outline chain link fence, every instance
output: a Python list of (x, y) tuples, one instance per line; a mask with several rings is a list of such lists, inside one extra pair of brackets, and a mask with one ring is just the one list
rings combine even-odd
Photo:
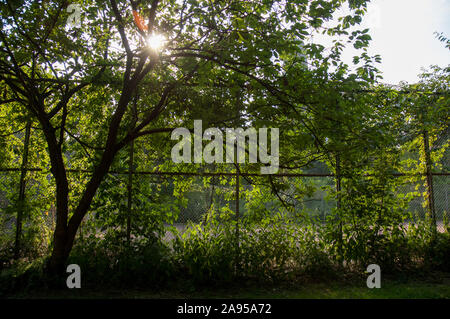
[[(302, 194), (301, 198), (295, 198), (295, 188), (290, 188), (281, 195), (288, 203), (296, 215), (305, 213), (324, 224), (338, 203), (329, 191), (335, 192), (335, 177), (282, 177), (286, 180), (311, 187), (306, 194)], [(235, 211), (235, 191), (234, 186), (226, 186), (213, 183), (206, 187), (197, 182), (186, 194), (187, 201), (185, 206), (180, 206), (179, 214), (175, 224), (181, 231), (188, 222), (201, 223), (205, 221), (206, 215), (210, 210), (225, 207)], [(438, 231), (444, 232), (444, 219), (450, 211), (450, 181), (449, 176), (433, 175), (436, 222)], [(414, 197), (408, 202), (406, 216), (410, 213), (416, 218), (425, 219), (427, 212), (427, 208), (425, 196), (426, 185), (407, 182), (398, 188), (398, 192), (403, 194), (414, 193)], [(240, 189), (239, 212), (241, 217), (249, 213), (251, 206), (245, 196), (252, 194), (254, 187), (250, 184), (243, 184)], [(274, 213), (282, 206), (276, 196), (272, 194), (272, 200), (265, 203), (265, 209)], [(227, 199), (223, 196), (223, 192), (233, 193), (233, 199)], [(315, 188), (309, 185), (316, 185)]]
[[(136, 176), (131, 195), (132, 202), (131, 209), (137, 215), (140, 209), (150, 209), (170, 203), (175, 217), (168, 222), (182, 232), (188, 223), (203, 223), (212, 212), (226, 212), (230, 214), (236, 213), (236, 176), (232, 173), (217, 173), (203, 174), (170, 172), (172, 173), (132, 172)], [(255, 174), (241, 174), (239, 192), (239, 217), (245, 216), (254, 210), (264, 210), (275, 213), (286, 204), (290, 205), (294, 214), (306, 214), (324, 223), (337, 205), (335, 196), (336, 186), (336, 177), (326, 170), (324, 165), (320, 165), (304, 174), (276, 174), (269, 176), (259, 176)], [(21, 179), (21, 169), (0, 169), (0, 215), (1, 236), (11, 238), (15, 230), (17, 211), (21, 208), (24, 213), (24, 229), (30, 221), (30, 209), (34, 217), (39, 216), (48, 227), (54, 228), (56, 218), (54, 202), (54, 183), (50, 173), (46, 170), (38, 169), (26, 169), (26, 201), (28, 206), (20, 208), (17, 203)], [(444, 232), (444, 221), (450, 210), (450, 174), (450, 152), (447, 148), (440, 161), (433, 166), (432, 178), (435, 218), (438, 231)], [(411, 213), (423, 219), (429, 210), (426, 198), (428, 189), (425, 176), (420, 177), (417, 182), (412, 182), (406, 177), (398, 173), (399, 185), (395, 193), (404, 195), (416, 193), (409, 202), (406, 213)], [(122, 186), (109, 200), (120, 202), (113, 206), (117, 214), (127, 214), (127, 186), (128, 172), (117, 173), (110, 172), (101, 187), (107, 189)], [(448, 143), (450, 135), (448, 129), (435, 141), (433, 149), (437, 149)], [(89, 172), (79, 172), (68, 170), (69, 180), (78, 181), (80, 174), (88, 176)], [(176, 189), (176, 180), (191, 181), (182, 191)], [(271, 192), (271, 187), (277, 184), (285, 185), (280, 194)], [(254, 185), (266, 185), (262, 193)]]
[[(275, 213), (287, 203), (295, 214), (307, 214), (324, 224), (338, 202), (334, 199), (335, 186), (335, 176), (291, 176), (253, 177), (240, 176), (239, 217), (245, 216), (254, 210), (262, 209)], [(234, 214), (236, 210), (236, 188), (235, 183), (236, 177), (228, 175), (224, 176), (216, 175), (207, 177), (209, 183), (205, 183), (206, 177), (198, 176), (188, 176), (182, 178), (191, 180), (189, 187), (180, 195), (174, 196), (174, 177), (161, 175), (155, 176), (147, 175), (139, 177), (139, 184), (147, 184), (146, 190), (157, 189), (163, 184), (167, 186), (159, 189), (167, 195), (159, 199), (158, 205), (173, 204), (175, 216), (171, 224), (182, 232), (188, 223), (200, 224), (206, 222), (208, 214), (226, 212)], [(17, 207), (14, 202), (17, 198), (13, 196), (8, 197), (10, 190), (19, 188), (18, 181), (20, 172), (0, 172), (0, 207), (2, 214), (2, 236), (11, 235), (15, 228)], [(437, 228), (440, 233), (444, 231), (443, 223), (450, 210), (450, 180), (448, 175), (433, 175), (434, 200)], [(422, 178), (418, 183), (403, 182), (397, 191), (402, 194), (415, 193), (408, 205), (407, 212), (421, 218), (425, 218), (427, 211), (425, 196), (426, 192), (425, 182)], [(52, 194), (41, 194), (38, 186), (27, 192), (28, 201), (43, 207), (33, 207), (34, 214), (39, 211), (46, 225), (50, 227), (54, 226), (56, 219), (54, 205), (50, 205)], [(266, 188), (265, 194), (257, 193), (254, 185), (263, 184), (270, 186), (269, 178), (275, 182), (282, 182), (289, 187), (280, 192), (279, 197)], [(138, 214), (143, 201), (154, 202), (154, 195), (143, 192), (139, 187), (133, 187), (133, 198), (138, 198), (137, 203), (132, 206), (134, 213)], [(115, 177), (116, 184), (110, 182), (105, 186), (115, 187), (120, 180), (123, 184), (122, 191), (122, 205), (117, 205), (117, 214), (126, 214), (126, 174), (120, 174)], [(254, 207), (252, 196), (260, 197), (257, 201), (258, 207)], [(39, 200), (39, 196), (45, 196), (44, 200)], [(27, 214), (23, 221), (27, 223)]]

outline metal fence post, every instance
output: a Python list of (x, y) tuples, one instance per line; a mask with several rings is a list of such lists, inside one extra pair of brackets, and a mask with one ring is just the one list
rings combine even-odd
[(339, 258), (343, 257), (342, 256), (343, 244), (343, 225), (341, 209), (341, 168), (340, 157), (338, 153), (336, 156), (336, 184), (337, 202), (337, 206), (339, 222), (339, 226), (338, 233), (339, 231), (338, 248)]
[(127, 205), (127, 225), (126, 232), (127, 242), (130, 243), (131, 231), (131, 226), (132, 204), (132, 200), (133, 192), (132, 194), (133, 189), (132, 186), (133, 182), (133, 178), (134, 152), (134, 141), (130, 141), (129, 156), (129, 160), (128, 179), (127, 192), (128, 190)]
[(432, 165), (430, 152), (429, 137), (428, 131), (425, 128), (423, 131), (423, 142), (425, 158), (426, 170), (427, 195), (427, 201), (428, 211), (432, 219), (432, 225), (433, 233), (436, 233), (437, 229), (435, 206), (434, 199), (433, 180), (433, 176), (431, 168)]
[[(127, 218), (126, 233), (127, 243), (130, 244), (131, 236), (131, 223), (132, 211), (133, 189), (134, 162), (134, 138), (129, 145), (129, 159), (128, 172), (128, 176), (127, 193), (128, 191), (127, 200)], [(134, 101), (132, 107), (132, 121), (129, 129), (134, 129), (136, 125), (138, 116), (137, 113), (137, 102), (139, 98), (139, 94), (137, 90), (134, 97)]]
[(240, 196), (239, 189), (239, 176), (240, 178), (239, 171), (239, 165), (240, 164), (236, 163), (236, 267), (239, 267), (239, 230), (240, 232), (239, 225), (240, 218), (239, 205)]
[(27, 171), (28, 156), (29, 148), (29, 144), (31, 132), (31, 122), (30, 118), (27, 122), (26, 127), (24, 142), (24, 148), (22, 156), (22, 160), (20, 180), (19, 192), (17, 217), (16, 222), (16, 231), (14, 251), (14, 259), (18, 259), (20, 252), (20, 242), (22, 230), (22, 225), (23, 213), (25, 197), (25, 189), (26, 183), (25, 179)]

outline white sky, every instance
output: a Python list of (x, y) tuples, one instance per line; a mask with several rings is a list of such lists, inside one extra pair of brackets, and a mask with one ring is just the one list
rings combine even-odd
[[(443, 67), (450, 65), (450, 50), (434, 36), (434, 32), (443, 32), (446, 37), (450, 39), (450, 0), (372, 0), (368, 7), (368, 13), (363, 21), (363, 26), (369, 27), (372, 39), (369, 51), (370, 55), (380, 54), (383, 62), (377, 66), (383, 73), (382, 83), (397, 84), (401, 81), (412, 83), (419, 81), (417, 75), (421, 72), (421, 68), (436, 65)], [(350, 65), (353, 54), (347, 53), (344, 60)]]

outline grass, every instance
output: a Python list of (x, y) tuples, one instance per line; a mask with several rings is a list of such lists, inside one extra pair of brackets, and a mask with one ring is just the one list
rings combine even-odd
[(416, 279), (404, 281), (388, 280), (382, 281), (381, 289), (370, 289), (366, 287), (365, 281), (348, 283), (336, 282), (328, 283), (311, 283), (295, 286), (275, 286), (262, 288), (254, 286), (222, 288), (218, 289), (206, 288), (199, 290), (184, 290), (178, 289), (154, 291), (156, 290), (118, 289), (101, 289), (85, 288), (69, 290), (53, 291), (43, 290), (18, 293), (6, 298), (69, 299), (107, 299), (111, 298), (118, 299), (158, 299), (162, 298), (167, 299), (241, 299), (450, 299), (450, 275), (441, 276), (420, 280)]

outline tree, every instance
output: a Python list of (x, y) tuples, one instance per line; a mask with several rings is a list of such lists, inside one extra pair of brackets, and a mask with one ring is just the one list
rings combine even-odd
[[(292, 81), (300, 88), (312, 74), (322, 74), (323, 83), (327, 82), (333, 64), (337, 67), (336, 75), (347, 71), (345, 64), (339, 63), (344, 40), (349, 40), (358, 48), (364, 48), (370, 39), (366, 31), (353, 31), (350, 35), (347, 31), (359, 23), (366, 9), (367, 0), (298, 1), (199, 1), (195, 0), (103, 1), (76, 1), (80, 8), (81, 26), (71, 26), (66, 23), (71, 13), (67, 12), (68, 1), (23, 1), (1, 3), (1, 25), (0, 78), (6, 91), (2, 104), (13, 105), (12, 112), (24, 112), (38, 123), (46, 142), (56, 189), (56, 225), (53, 241), (53, 249), (47, 268), (50, 273), (61, 273), (74, 242), (75, 236), (81, 222), (87, 213), (97, 191), (119, 152), (132, 141), (144, 136), (167, 132), (198, 115), (224, 123), (230, 118), (230, 101), (235, 101), (236, 111), (231, 118), (238, 118), (245, 114), (259, 115), (258, 103), (264, 102), (264, 117), (269, 119), (275, 108), (269, 105), (276, 101), (290, 108), (300, 97), (285, 81)], [(67, 169), (75, 164), (83, 165), (92, 170), (81, 190), (77, 192), (71, 190)], [(340, 38), (328, 52), (319, 44), (303, 45), (315, 30)], [(369, 57), (365, 54), (360, 58), (366, 62), (350, 80), (354, 83), (369, 78), (374, 71)], [(343, 4), (348, 4), (351, 12), (332, 27), (325, 24)], [(147, 44), (148, 36), (165, 36), (166, 42), (159, 50)], [(147, 26), (138, 28), (133, 21), (132, 9), (144, 16)], [(208, 93), (218, 87), (227, 88), (222, 95), (215, 95), (217, 103), (212, 107)], [(308, 62), (313, 71), (298, 68)], [(308, 112), (314, 112), (314, 104)]]

